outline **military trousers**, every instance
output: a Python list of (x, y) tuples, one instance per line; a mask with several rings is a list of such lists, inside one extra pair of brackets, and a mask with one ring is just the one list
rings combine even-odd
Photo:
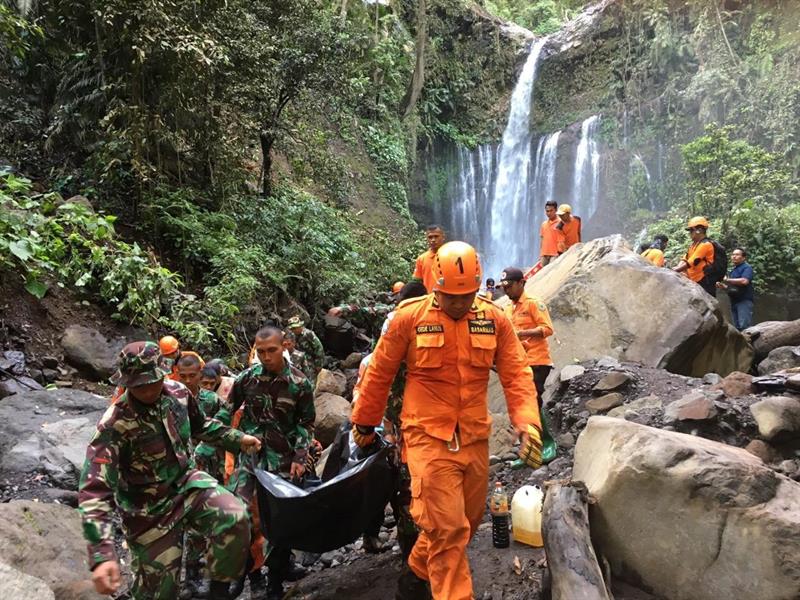
[(233, 581), (239, 578), (244, 569), (249, 541), (249, 518), (245, 504), (221, 486), (188, 489), (178, 496), (171, 511), (165, 514), (151, 517), (140, 516), (123, 518), (123, 526), (126, 532), (138, 532), (127, 538), (132, 558), (133, 583), (131, 593), (132, 600), (173, 600), (178, 597), (184, 532), (193, 532), (208, 539), (207, 566), (211, 580)]

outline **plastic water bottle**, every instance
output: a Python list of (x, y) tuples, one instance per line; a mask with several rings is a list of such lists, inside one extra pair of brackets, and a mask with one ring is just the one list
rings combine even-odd
[(490, 507), (492, 522), (492, 536), (494, 548), (506, 548), (510, 546), (508, 496), (501, 482), (495, 482), (495, 488), (490, 499)]

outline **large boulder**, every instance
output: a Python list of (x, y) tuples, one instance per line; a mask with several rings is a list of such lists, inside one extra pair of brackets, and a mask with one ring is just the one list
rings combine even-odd
[(315, 436), (323, 446), (328, 446), (333, 442), (337, 432), (344, 422), (350, 418), (351, 409), (351, 405), (345, 398), (331, 393), (323, 392), (316, 397), (314, 402), (316, 414), (315, 427)]
[(27, 600), (56, 600), (53, 591), (42, 580), (26, 574), (7, 564), (0, 562), (0, 593), (5, 598), (23, 598)]
[(800, 346), (783, 346), (771, 350), (765, 359), (758, 364), (758, 373), (762, 375), (773, 373), (784, 370), (800, 367)]
[(673, 600), (717, 600), (730, 597), (739, 600), (784, 600), (800, 597), (800, 485), (764, 466), (760, 459), (741, 449), (689, 435), (664, 431), (608, 417), (592, 417), (579, 438), (575, 450), (574, 479), (584, 481), (596, 501), (590, 513), (592, 538), (616, 575), (642, 583), (659, 596)]
[(761, 360), (767, 356), (771, 351), (777, 348), (787, 346), (800, 346), (800, 319), (792, 321), (766, 321), (753, 326), (743, 331), (744, 335), (749, 338), (753, 347), (756, 360)]
[(25, 473), (35, 471), (42, 471), (48, 474), (53, 482), (63, 487), (72, 488), (76, 487), (88, 443), (95, 430), (96, 424), (108, 406), (108, 400), (86, 392), (69, 389), (59, 389), (27, 392), (8, 397), (0, 403), (0, 458), (0, 473)]
[[(58, 600), (99, 600), (104, 597), (94, 592), (87, 560), (86, 544), (83, 538), (80, 519), (76, 510), (59, 504), (50, 504), (27, 501), (13, 501), (0, 505), (0, 562), (15, 570), (39, 580), (31, 591), (22, 595), (4, 595), (9, 599), (23, 599), (54, 598)], [(3, 575), (0, 571), (0, 589), (7, 592), (3, 585)], [(51, 595), (47, 596), (46, 589), (51, 590)]]
[(66, 362), (73, 366), (88, 378), (97, 381), (106, 381), (116, 370), (118, 354), (125, 344), (125, 340), (121, 338), (110, 340), (94, 329), (78, 325), (72, 325), (66, 329), (61, 339), (61, 343), (64, 353)]
[(526, 288), (529, 294), (539, 297), (548, 305), (558, 343), (549, 344), (557, 367), (607, 354), (621, 360), (637, 361), (649, 366), (665, 368), (675, 373), (697, 377), (713, 372), (725, 375), (733, 371), (749, 371), (753, 354), (745, 337), (725, 322), (717, 301), (688, 279), (668, 269), (655, 267), (630, 250), (620, 236), (611, 236), (575, 246), (528, 281)]

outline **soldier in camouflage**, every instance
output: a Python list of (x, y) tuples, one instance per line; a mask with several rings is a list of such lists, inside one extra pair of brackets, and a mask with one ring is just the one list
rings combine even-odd
[[(184, 352), (176, 364), (180, 382), (184, 384), (196, 400), (198, 407), (206, 418), (215, 418), (225, 404), (217, 394), (201, 387), (202, 368), (205, 366), (200, 356), (193, 352)], [(179, 600), (188, 600), (195, 596), (204, 597), (208, 594), (208, 588), (202, 573), (201, 560), (208, 550), (208, 541), (206, 537), (195, 532), (188, 531), (186, 535), (186, 576)], [(194, 456), (198, 468), (213, 476), (220, 485), (224, 485), (224, 468), (225, 450), (202, 441), (195, 445)], [(231, 423), (220, 420), (227, 426)]]
[[(236, 467), (227, 486), (247, 503), (254, 502), (256, 484), (254, 469), (259, 468), (278, 474), (287, 479), (298, 481), (304, 476), (309, 450), (312, 444), (315, 411), (311, 384), (301, 371), (286, 362), (283, 352), (283, 331), (274, 327), (263, 327), (256, 335), (255, 348), (259, 362), (241, 373), (234, 384), (231, 396), (232, 411), (236, 412), (241, 406), (242, 415), (238, 426), (243, 432), (260, 437), (264, 442), (264, 446), (256, 461), (239, 455)], [(264, 550), (269, 576), (267, 595), (268, 600), (283, 598), (283, 585), (289, 570), (290, 548), (268, 547)]]
[(209, 599), (228, 598), (228, 582), (235, 580), (243, 569), (249, 536), (246, 506), (208, 474), (196, 469), (191, 452), (190, 437), (244, 452), (256, 452), (262, 447), (259, 439), (227, 427), (217, 420), (205, 418), (186, 387), (179, 383), (165, 379), (166, 374), (159, 366), (160, 351), (156, 343), (135, 341), (122, 349), (114, 382), (126, 389), (102, 417), (89, 444), (79, 486), (79, 509), (88, 546), (93, 581), (98, 594), (114, 594), (120, 586), (120, 570), (114, 547), (112, 512), (118, 509), (132, 557), (133, 582), (130, 596), (135, 600), (172, 600), (178, 596), (177, 584), (181, 562), (183, 533), (188, 528), (209, 538), (208, 568), (212, 578)]
[(301, 371), (312, 382), (316, 375), (314, 368), (305, 352), (298, 350), (296, 346), (296, 336), (289, 330), (284, 333), (283, 345), (286, 352), (288, 353), (290, 364)]
[(305, 353), (306, 357), (312, 364), (314, 371), (314, 378), (310, 378), (312, 382), (316, 380), (316, 374), (323, 368), (324, 355), (324, 351), (322, 343), (313, 331), (304, 327), (304, 323), (299, 316), (292, 316), (287, 323), (288, 330), (295, 335), (297, 349)]

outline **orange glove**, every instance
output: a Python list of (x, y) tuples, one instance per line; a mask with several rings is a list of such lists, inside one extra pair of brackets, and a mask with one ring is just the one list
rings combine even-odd
[(541, 433), (538, 427), (534, 425), (528, 425), (527, 431), (523, 436), (519, 455), (521, 460), (534, 469), (538, 469), (542, 464), (542, 446)]
[(369, 447), (375, 440), (376, 435), (374, 430), (374, 426), (366, 426), (354, 424), (351, 432), (352, 440), (361, 448)]

